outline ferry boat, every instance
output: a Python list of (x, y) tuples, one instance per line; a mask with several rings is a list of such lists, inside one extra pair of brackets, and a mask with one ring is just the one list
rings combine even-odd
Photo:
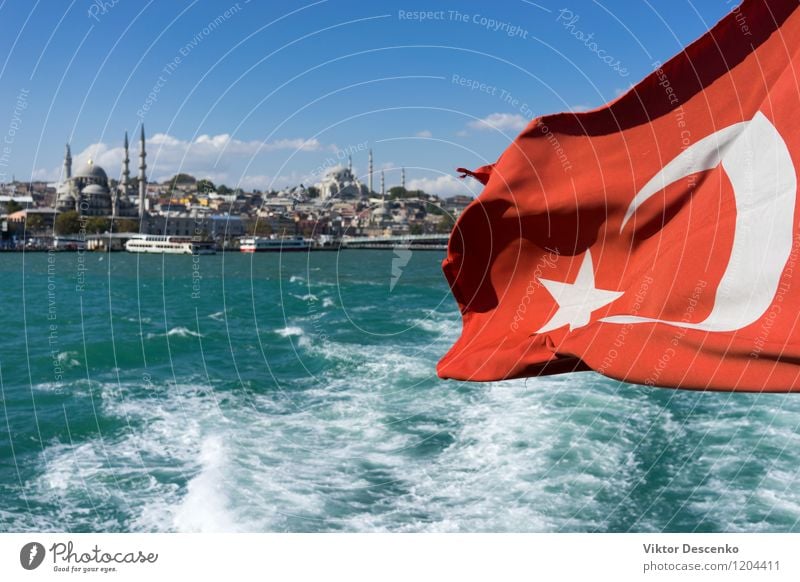
[(215, 244), (211, 241), (204, 241), (194, 240), (188, 237), (169, 236), (147, 235), (140, 237), (132, 238), (125, 243), (125, 247), (126, 251), (134, 253), (177, 254), (207, 255), (216, 253)]
[(240, 239), (240, 251), (245, 253), (264, 252), (288, 252), (307, 251), (311, 250), (313, 241), (302, 237), (286, 238), (252, 237), (248, 237)]

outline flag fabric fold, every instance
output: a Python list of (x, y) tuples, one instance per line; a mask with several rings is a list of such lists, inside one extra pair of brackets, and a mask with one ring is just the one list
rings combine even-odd
[(594, 111), (549, 115), (533, 120), (492, 165), (463, 173), (485, 184), (481, 195), (459, 216), (442, 268), (462, 314), (462, 334), (437, 367), (441, 378), (486, 381), (592, 369), (619, 380), (655, 386), (732, 391), (800, 391), (800, 268), (800, 206), (797, 199), (797, 168), (800, 163), (800, 13), (797, 0), (748, 0), (665, 65), (654, 64), (654, 71), (620, 98)]

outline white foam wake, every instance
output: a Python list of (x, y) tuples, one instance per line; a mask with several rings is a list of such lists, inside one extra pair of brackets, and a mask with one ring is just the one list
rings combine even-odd
[(301, 336), (304, 334), (304, 330), (298, 326), (285, 326), (287, 327), (276, 329), (275, 333), (283, 337)]
[(180, 337), (203, 337), (203, 335), (195, 331), (182, 326), (179, 326), (172, 328), (165, 333), (147, 333), (147, 339), (152, 339), (158, 337), (171, 337), (175, 336)]
[(181, 532), (232, 532), (237, 530), (237, 526), (227, 507), (227, 491), (232, 489), (225, 479), (227, 452), (219, 435), (207, 437), (203, 440), (199, 457), (201, 472), (189, 482), (186, 493), (174, 517), (174, 528)]

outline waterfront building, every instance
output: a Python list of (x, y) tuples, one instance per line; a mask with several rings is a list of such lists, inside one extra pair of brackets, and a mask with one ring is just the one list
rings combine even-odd
[(36, 216), (40, 218), (41, 229), (45, 230), (53, 228), (55, 218), (58, 213), (55, 209), (47, 207), (30, 207), (8, 214), (6, 218), (9, 223), (21, 225), (26, 224), (27, 220), (33, 216)]
[(211, 215), (206, 212), (175, 212), (171, 211), (161, 213), (157, 215), (151, 214), (147, 215), (141, 224), (141, 233), (164, 236), (184, 236), (206, 239), (235, 238), (246, 234), (244, 223), (240, 216), (230, 215)]

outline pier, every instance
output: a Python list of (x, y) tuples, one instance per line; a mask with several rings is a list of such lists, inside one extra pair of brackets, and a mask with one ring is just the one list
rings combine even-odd
[(383, 249), (388, 250), (399, 248), (418, 250), (446, 250), (449, 237), (449, 234), (426, 234), (422, 235), (401, 235), (378, 237), (342, 237), (340, 249)]

